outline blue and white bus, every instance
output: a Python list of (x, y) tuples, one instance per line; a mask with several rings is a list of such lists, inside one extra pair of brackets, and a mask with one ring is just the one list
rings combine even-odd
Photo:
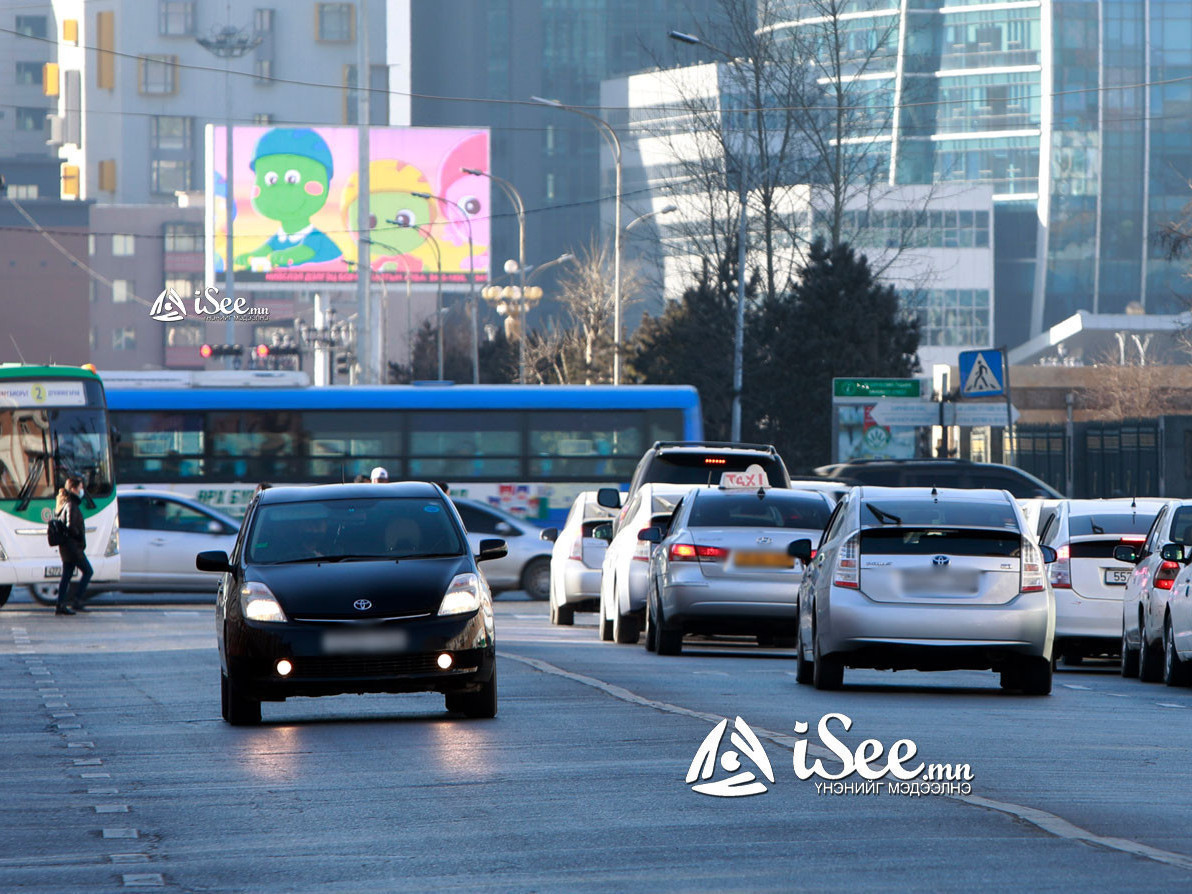
[(391, 480), (408, 478), (448, 482), (452, 494), (491, 503), (537, 523), (560, 523), (579, 491), (627, 484), (643, 452), (656, 440), (699, 440), (703, 433), (698, 392), (688, 386), (482, 386), (439, 384), (373, 387), (315, 387), (273, 386), (270, 378), (230, 372), (166, 374), (137, 379), (137, 374), (115, 373), (108, 382), (108, 401), (117, 435), (116, 468), (122, 487), (139, 484), (182, 492), (230, 513), (241, 514), (257, 484), (348, 482), (376, 466), (385, 466)]

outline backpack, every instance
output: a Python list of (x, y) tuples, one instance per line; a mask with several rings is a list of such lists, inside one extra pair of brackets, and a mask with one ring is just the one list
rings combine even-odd
[(66, 524), (60, 516), (56, 515), (48, 521), (47, 530), (47, 537), (48, 545), (52, 547), (60, 546), (66, 543), (69, 539), (69, 533)]

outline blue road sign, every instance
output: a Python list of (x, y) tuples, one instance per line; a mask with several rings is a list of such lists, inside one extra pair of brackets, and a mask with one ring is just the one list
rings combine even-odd
[(995, 349), (959, 352), (959, 365), (960, 395), (964, 397), (984, 397), (1005, 395), (1005, 380), (1002, 351)]

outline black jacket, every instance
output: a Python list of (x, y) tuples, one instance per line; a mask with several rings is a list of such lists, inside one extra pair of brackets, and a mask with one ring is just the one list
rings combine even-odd
[(64, 499), (60, 497), (57, 506), (57, 516), (62, 519), (66, 526), (67, 538), (59, 547), (60, 556), (65, 563), (77, 564), (85, 555), (86, 538), (84, 517), (81, 510), (79, 497), (68, 491)]

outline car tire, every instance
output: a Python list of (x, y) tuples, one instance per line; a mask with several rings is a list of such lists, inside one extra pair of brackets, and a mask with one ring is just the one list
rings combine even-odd
[(1020, 688), (1020, 679), (1018, 673), (1018, 669), (1012, 665), (1005, 665), (1000, 669), (999, 676), (999, 685), (1002, 690), (1016, 690)]
[(1176, 687), (1186, 687), (1192, 680), (1192, 666), (1180, 659), (1174, 645), (1174, 636), (1170, 619), (1169, 617), (1164, 625), (1164, 650), (1163, 681), (1167, 686)]
[(1021, 660), (1013, 675), (1022, 694), (1039, 696), (1051, 694), (1052, 688), (1053, 673), (1052, 662), (1042, 657), (1034, 657)]
[(498, 707), (497, 684), (497, 672), (495, 666), (490, 679), (477, 692), (449, 693), (445, 694), (445, 707), (449, 712), (460, 713), (469, 718), (480, 719), (490, 719), (496, 717)]
[(573, 606), (565, 605), (557, 605), (553, 607), (553, 624), (560, 626), (574, 626), (574, 620), (575, 610)]
[(10, 597), (12, 590), (12, 585), (2, 585), (0, 588), (0, 607), (3, 607), (7, 602)]
[(814, 683), (814, 663), (806, 659), (802, 635), (802, 625), (800, 621), (796, 638), (796, 665), (795, 676), (797, 684), (810, 685)]
[(656, 652), (657, 648), (657, 626), (653, 619), (652, 601), (648, 600), (645, 612), (644, 631), (644, 641), (645, 647), (648, 652)]
[(528, 562), (521, 575), (520, 586), (532, 600), (539, 601), (548, 600), (550, 593), (550, 559), (546, 557), (538, 557)]
[(1139, 675), (1139, 679), (1144, 682), (1155, 683), (1160, 682), (1162, 678), (1162, 649), (1148, 643), (1145, 636), (1145, 629), (1140, 626)]
[(598, 627), (600, 640), (606, 642), (611, 642), (613, 639), (613, 623), (611, 619), (606, 616), (605, 606), (603, 600), (600, 602), (599, 617), (599, 623)]
[(28, 587), (31, 597), (34, 601), (44, 606), (52, 606), (56, 605), (58, 584), (30, 584)]
[(671, 656), (680, 655), (682, 651), (683, 632), (681, 628), (670, 628), (667, 624), (659, 603), (658, 625), (656, 635), (656, 650), (658, 655)]
[(814, 688), (823, 691), (839, 690), (843, 684), (844, 668), (843, 662), (839, 656), (823, 654), (817, 631), (813, 640), (813, 648), (814, 662), (812, 674)]
[(1127, 678), (1134, 678), (1138, 677), (1139, 671), (1139, 651), (1129, 647), (1128, 639), (1123, 624), (1123, 630), (1121, 648), (1121, 655), (1120, 672), (1122, 677)]
[(1073, 651), (1066, 651), (1063, 656), (1063, 662), (1066, 667), (1078, 667), (1082, 665), (1084, 657), (1083, 654)]
[(634, 614), (623, 614), (615, 610), (613, 626), (613, 641), (618, 644), (637, 644), (641, 634), (641, 625), (639, 619)]
[(261, 701), (251, 699), (244, 696), (238, 684), (221, 671), (221, 713), (225, 722), (235, 726), (243, 726), (260, 724), (261, 719)]

